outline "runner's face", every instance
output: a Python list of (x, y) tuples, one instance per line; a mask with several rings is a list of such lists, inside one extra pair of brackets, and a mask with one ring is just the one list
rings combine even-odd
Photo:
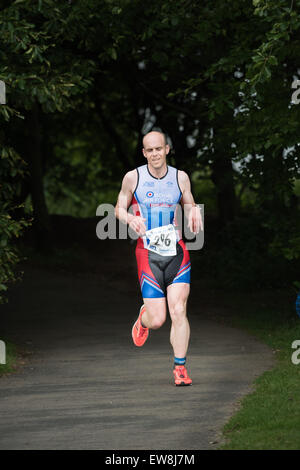
[(161, 134), (157, 134), (153, 133), (154, 134), (147, 135), (144, 139), (144, 144), (143, 153), (148, 162), (149, 165), (156, 169), (160, 169), (165, 165), (166, 161), (166, 156), (169, 152), (169, 146), (165, 144), (164, 138)]

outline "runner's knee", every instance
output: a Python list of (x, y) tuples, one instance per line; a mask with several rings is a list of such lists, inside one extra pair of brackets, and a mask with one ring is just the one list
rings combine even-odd
[(179, 322), (179, 323), (185, 319), (186, 315), (186, 302), (177, 302), (177, 303), (169, 307), (169, 310), (172, 322)]
[(160, 328), (165, 321), (166, 317), (166, 314), (165, 309), (163, 312), (155, 311), (155, 310), (151, 312), (148, 308), (147, 313), (147, 319), (151, 326), (149, 327), (152, 329), (156, 329)]
[(154, 329), (158, 329), (162, 326), (165, 321), (165, 317), (159, 316), (153, 316), (151, 320), (151, 328)]

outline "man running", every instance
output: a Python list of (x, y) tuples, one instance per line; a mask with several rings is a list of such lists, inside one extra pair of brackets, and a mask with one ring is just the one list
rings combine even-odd
[[(145, 135), (143, 141), (143, 154), (148, 163), (128, 172), (124, 177), (115, 210), (115, 215), (121, 221), (128, 224), (139, 236), (135, 251), (140, 285), (144, 304), (141, 307), (138, 318), (132, 328), (132, 337), (135, 345), (141, 347), (148, 338), (149, 329), (159, 329), (166, 320), (167, 304), (171, 320), (170, 340), (174, 353), (174, 365), (173, 372), (176, 385), (191, 385), (192, 381), (188, 374), (185, 366), (190, 334), (190, 329), (186, 310), (190, 287), (190, 274), (191, 268), (189, 255), (176, 223), (176, 210), (180, 202), (183, 207), (191, 232), (196, 233), (203, 229), (203, 225), (199, 207), (195, 204), (188, 175), (184, 172), (167, 165), (166, 157), (170, 150), (164, 134), (160, 132), (152, 131)], [(132, 205), (133, 215), (127, 212)]]

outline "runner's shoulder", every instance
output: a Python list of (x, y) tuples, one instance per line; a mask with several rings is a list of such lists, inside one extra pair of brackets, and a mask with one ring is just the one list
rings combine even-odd
[(181, 170), (178, 169), (178, 177), (182, 179), (182, 180), (187, 179), (189, 179), (189, 177), (187, 173), (185, 171)]
[(137, 182), (137, 173), (136, 169), (132, 170), (131, 170), (126, 173), (123, 179), (122, 185), (124, 188), (125, 189), (129, 190), (133, 193), (135, 189)]
[(188, 174), (184, 171), (182, 170), (178, 170), (178, 181), (181, 188), (182, 188), (187, 184), (189, 183), (189, 178)]

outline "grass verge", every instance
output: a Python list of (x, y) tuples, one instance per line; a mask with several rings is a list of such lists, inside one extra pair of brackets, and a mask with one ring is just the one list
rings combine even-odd
[(275, 367), (271, 370), (266, 372), (254, 382), (254, 391), (241, 400), (239, 410), (223, 428), (224, 443), (219, 450), (300, 450), (300, 364), (293, 364), (292, 359), (293, 352), (296, 360), (300, 360), (300, 345), (296, 349), (292, 349), (292, 343), (296, 340), (300, 340), (300, 319), (296, 314), (293, 297), (269, 292), (254, 301), (245, 302), (245, 296), (235, 295), (234, 301), (230, 304), (234, 306), (229, 316), (222, 320), (234, 327), (242, 328), (252, 334), (272, 348), (277, 359)]

